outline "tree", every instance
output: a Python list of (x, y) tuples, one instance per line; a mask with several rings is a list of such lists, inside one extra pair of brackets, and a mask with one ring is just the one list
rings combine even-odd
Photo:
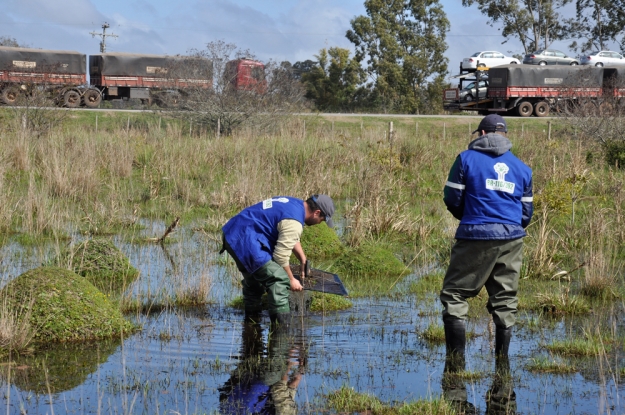
[(366, 70), (371, 79), (372, 93), (369, 98), (372, 104), (387, 112), (398, 112), (413, 113), (426, 110), (426, 98), (429, 82), (440, 83), (447, 73), (448, 59), (443, 55), (447, 47), (445, 40), (446, 33), (449, 29), (449, 22), (438, 0), (365, 0), (366, 16), (358, 16), (351, 21), (352, 29), (347, 32), (346, 37), (355, 45), (356, 53), (355, 59), (359, 62), (366, 62)]
[(623, 34), (623, 28), (625, 25), (625, 0), (576, 0), (576, 17), (573, 19), (566, 19), (569, 36), (583, 41), (580, 45), (575, 40), (570, 46), (571, 49), (578, 50), (583, 53), (592, 50), (606, 50), (608, 42), (613, 41), (621, 43), (621, 50), (625, 52), (625, 37), (619, 42), (618, 37)]
[(357, 60), (350, 58), (350, 50), (332, 46), (329, 50), (323, 49), (315, 56), (318, 60), (309, 71), (303, 74), (302, 79), (306, 88), (306, 97), (314, 101), (318, 109), (322, 111), (353, 111), (358, 105), (357, 95), (359, 91), (359, 85), (364, 82), (365, 78), (364, 72)]
[(306, 73), (310, 72), (317, 62), (309, 59), (305, 61), (299, 61), (295, 63), (292, 67), (293, 73), (296, 78), (301, 80), (303, 75)]
[[(238, 49), (235, 45), (221, 41), (209, 42), (204, 50), (191, 50), (190, 56), (174, 60), (174, 64), (166, 71), (168, 77), (173, 81), (181, 79), (212, 79), (212, 85), (199, 83), (181, 88), (166, 101), (167, 111), (176, 116), (190, 121), (194, 125), (211, 129), (227, 135), (231, 134), (235, 129), (244, 125), (251, 125), (258, 131), (275, 125), (276, 118), (301, 110), (304, 104), (304, 90), (300, 82), (293, 77), (289, 65), (281, 65), (271, 61), (264, 64), (259, 63), (250, 51)], [(253, 83), (243, 87), (234, 85), (238, 75), (232, 64), (243, 59), (256, 64), (245, 77), (253, 78)], [(210, 77), (205, 73), (210, 68)]]
[(8, 36), (0, 36), (0, 46), (13, 47), (27, 47), (24, 45), (19, 44), (15, 38)]
[(476, 4), (481, 13), (492, 19), (491, 27), (496, 23), (502, 23), (502, 33), (505, 44), (511, 37), (520, 40), (526, 54), (541, 48), (548, 48), (553, 41), (563, 39), (567, 34), (567, 29), (561, 16), (557, 11), (573, 0), (462, 0), (463, 6), (468, 7)]

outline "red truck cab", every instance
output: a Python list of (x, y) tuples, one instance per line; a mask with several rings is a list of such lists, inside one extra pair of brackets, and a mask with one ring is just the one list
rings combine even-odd
[(261, 93), (265, 93), (267, 89), (267, 83), (265, 77), (265, 67), (263, 63), (249, 59), (237, 59), (226, 62), (226, 69), (225, 74), (229, 83), (237, 90), (250, 91)]

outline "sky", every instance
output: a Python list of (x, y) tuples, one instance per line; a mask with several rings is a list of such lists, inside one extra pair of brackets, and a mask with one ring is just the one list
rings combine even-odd
[[(11, 36), (21, 43), (34, 48), (77, 51), (86, 54), (99, 53), (99, 37), (93, 37), (90, 32), (101, 32), (103, 22), (111, 25), (107, 32), (119, 37), (106, 39), (107, 52), (118, 52), (160, 54), (184, 54), (193, 49), (203, 49), (208, 42), (222, 40), (253, 52), (260, 60), (288, 61), (292, 63), (314, 58), (322, 48), (339, 47), (353, 50), (353, 46), (344, 35), (351, 28), (350, 21), (360, 15), (365, 15), (364, 0), (127, 0), (0, 0), (0, 36)], [(461, 0), (440, 0), (451, 24), (447, 37), (449, 66), (450, 75), (458, 73), (461, 60), (477, 51), (496, 50), (508, 55), (524, 52), (520, 43), (512, 40), (505, 44), (496, 27), (490, 27), (488, 18), (480, 13), (475, 6), (468, 8), (462, 7)], [(567, 41), (552, 45), (568, 54)]]

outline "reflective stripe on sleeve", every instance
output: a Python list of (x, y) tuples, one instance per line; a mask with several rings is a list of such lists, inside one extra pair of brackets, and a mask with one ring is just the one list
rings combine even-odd
[(533, 197), (522, 197), (521, 200), (521, 202), (533, 202)]
[(452, 182), (448, 181), (447, 181), (445, 185), (452, 188), (460, 190), (464, 190), (465, 189), (465, 185)]

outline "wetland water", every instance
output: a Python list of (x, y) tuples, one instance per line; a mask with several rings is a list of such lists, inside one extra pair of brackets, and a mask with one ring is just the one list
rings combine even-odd
[[(242, 313), (228, 306), (228, 301), (241, 294), (236, 286), (237, 273), (217, 252), (218, 246), (202, 233), (181, 228), (165, 251), (158, 245), (116, 242), (142, 274), (132, 287), (134, 295), (166, 296), (180, 286), (209, 276), (213, 282), (211, 294), (214, 304), (194, 309), (167, 308), (148, 314), (134, 313), (129, 317), (142, 325), (144, 329), (121, 341), (54, 347), (30, 357), (13, 359), (13, 365), (3, 364), (2, 373), (0, 414), (170, 414), (245, 413), (242, 397), (263, 404), (272, 398), (278, 400), (286, 388), (278, 388), (281, 379), (295, 387), (289, 392), (296, 403), (297, 413), (328, 413), (324, 395), (346, 386), (393, 404), (441, 396), (445, 345), (428, 343), (421, 334), (430, 324), (440, 324), (440, 307), (435, 293), (425, 298), (405, 293), (408, 283), (398, 284), (397, 293), (389, 297), (357, 298), (351, 310), (306, 316), (298, 320), (291, 335), (268, 338), (268, 319), (266, 315), (259, 331), (244, 329)], [(505, 396), (515, 393), (517, 414), (582, 414), (625, 413), (619, 375), (622, 364), (622, 344), (601, 359), (576, 360), (577, 372), (565, 375), (534, 373), (526, 368), (533, 358), (551, 356), (542, 346), (553, 339), (564, 340), (571, 331), (584, 325), (583, 319), (542, 319), (522, 313), (510, 346), (512, 378)], [(467, 398), (482, 414), (486, 412), (486, 396), (494, 381), (494, 339), (486, 317), (471, 318), (468, 328), (477, 336), (467, 342), (467, 369), (479, 373), (479, 378), (462, 383), (460, 393), (466, 390)], [(55, 250), (51, 247), (25, 249), (7, 244), (0, 252), (4, 281), (44, 262)], [(150, 236), (161, 234), (165, 226), (151, 225), (143, 232)]]

